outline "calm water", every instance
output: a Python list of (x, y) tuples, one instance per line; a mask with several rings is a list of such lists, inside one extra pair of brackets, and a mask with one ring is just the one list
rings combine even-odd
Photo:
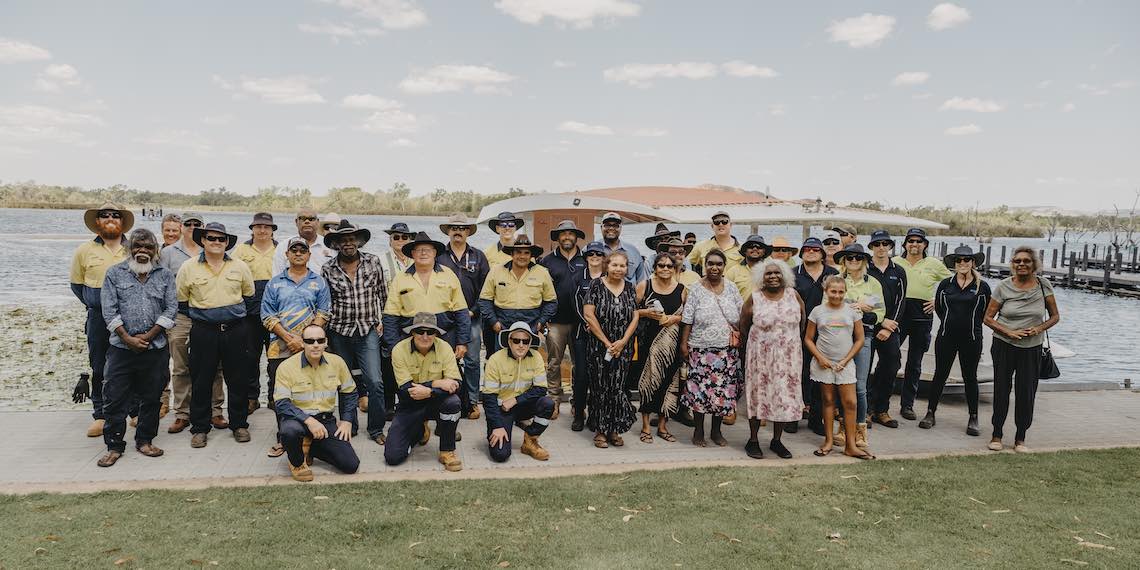
[[(82, 211), (0, 209), (0, 238), (9, 244), (0, 255), (0, 284), (4, 285), (0, 305), (76, 303), (69, 290), (68, 276), (71, 253), (83, 241), (91, 238), (82, 221)], [(1119, 381), (1128, 378), (1140, 381), (1140, 365), (1135, 357), (1135, 348), (1140, 345), (1140, 301), (1080, 291), (1057, 288), (1056, 292), (1063, 322), (1051, 332), (1052, 338), (1075, 352), (1076, 356), (1060, 361), (1061, 370), (1080, 374), (1081, 379)], [(445, 220), (441, 217), (401, 216), (351, 216), (352, 221), (373, 231), (373, 240), (363, 249), (376, 253), (387, 247), (387, 236), (380, 231), (397, 221), (404, 221), (414, 231), (425, 231), (439, 239), (438, 225)], [(211, 213), (205, 215), (207, 221), (220, 221), (245, 240), (250, 213)], [(653, 232), (654, 224), (631, 224), (624, 229), (623, 237), (645, 250), (643, 239)], [(801, 233), (799, 226), (763, 226), (760, 231), (768, 241), (781, 234), (798, 244)], [(1059, 247), (1059, 242), (1051, 243), (1043, 239), (1003, 239), (994, 239), (994, 246), (1027, 244), (1039, 248)], [(470, 239), (473, 245), (482, 249), (497, 238), (484, 226)], [(278, 215), (279, 236), (290, 235), (293, 228), (291, 212)], [(710, 231), (706, 225), (676, 225), (671, 228), (694, 232), (703, 239)], [(136, 224), (160, 234), (159, 221), (137, 219)], [(953, 246), (970, 238), (941, 237)]]

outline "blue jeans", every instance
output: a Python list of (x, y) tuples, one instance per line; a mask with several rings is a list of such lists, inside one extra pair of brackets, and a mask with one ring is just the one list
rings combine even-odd
[[(330, 351), (344, 359), (355, 378), (366, 386), (369, 398), (367, 430), (371, 440), (382, 435), (386, 419), (386, 408), (380, 368), (380, 338), (374, 329), (363, 336), (345, 336), (329, 330)], [(353, 432), (357, 430), (356, 422), (353, 422)]]
[(471, 320), (471, 339), (467, 346), (467, 353), (463, 359), (464, 379), (469, 396), (470, 406), (474, 407), (475, 403), (479, 401), (479, 396), (481, 384), (480, 353), (482, 342), (480, 331), (482, 331), (482, 319), (474, 316)]
[(856, 369), (856, 380), (857, 412), (856, 423), (864, 423), (866, 419), (868, 407), (867, 387), (871, 361), (872, 352), (871, 345), (872, 333), (866, 333), (862, 347), (855, 356), (854, 361)]

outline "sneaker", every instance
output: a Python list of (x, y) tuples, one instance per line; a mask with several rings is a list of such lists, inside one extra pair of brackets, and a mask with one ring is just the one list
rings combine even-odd
[(241, 443), (245, 443), (250, 441), (251, 437), (249, 432), (247, 428), (238, 428), (233, 431), (233, 436), (236, 442)]
[(454, 451), (441, 451), (439, 454), (439, 462), (444, 465), (445, 470), (452, 472), (462, 471), (462, 462), (458, 457)]
[(1015, 442), (1014, 451), (1018, 453), (1029, 453), (1030, 449), (1022, 442)]
[(988, 444), (987, 448), (992, 451), (1000, 451), (1004, 448), (1001, 440), (993, 440)]
[(912, 407), (905, 407), (900, 410), (900, 415), (905, 419), (912, 421), (916, 420), (917, 416), (914, 411)]
[(882, 412), (873, 415), (873, 420), (874, 422), (889, 428), (898, 428), (899, 425), (897, 421), (890, 416), (888, 412)]
[(197, 433), (192, 435), (191, 444), (191, 448), (201, 448), (206, 447), (208, 439), (207, 433)]
[(105, 420), (101, 419), (95, 419), (90, 425), (86, 433), (87, 437), (100, 437), (102, 436), (105, 423)]
[(302, 463), (302, 465), (294, 467), (295, 466), (290, 465), (291, 476), (295, 480), (301, 482), (313, 482), (314, 476), (312, 471), (307, 464)]

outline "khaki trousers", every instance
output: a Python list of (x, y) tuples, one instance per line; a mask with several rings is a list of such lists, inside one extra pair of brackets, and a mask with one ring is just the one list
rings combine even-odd
[(574, 326), (573, 324), (565, 324), (547, 323), (548, 331), (546, 337), (548, 394), (552, 397), (561, 396), (563, 392), (562, 365), (564, 355), (569, 347), (570, 336)]
[[(178, 419), (189, 420), (189, 410), (191, 387), (191, 380), (188, 361), (189, 341), (191, 322), (189, 316), (180, 313), (176, 316), (175, 327), (167, 331), (171, 357), (171, 393), (173, 397), (171, 407)], [(224, 401), (223, 378), (220, 365), (212, 385), (212, 416), (222, 416), (222, 408)]]

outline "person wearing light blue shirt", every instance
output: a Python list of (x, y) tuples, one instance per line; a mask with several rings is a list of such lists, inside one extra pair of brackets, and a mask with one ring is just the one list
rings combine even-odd
[(628, 265), (626, 280), (632, 283), (639, 283), (649, 278), (649, 272), (641, 252), (635, 245), (621, 240), (622, 218), (616, 212), (608, 212), (601, 219), (601, 231), (607, 255), (615, 251), (624, 251), (628, 257)]

